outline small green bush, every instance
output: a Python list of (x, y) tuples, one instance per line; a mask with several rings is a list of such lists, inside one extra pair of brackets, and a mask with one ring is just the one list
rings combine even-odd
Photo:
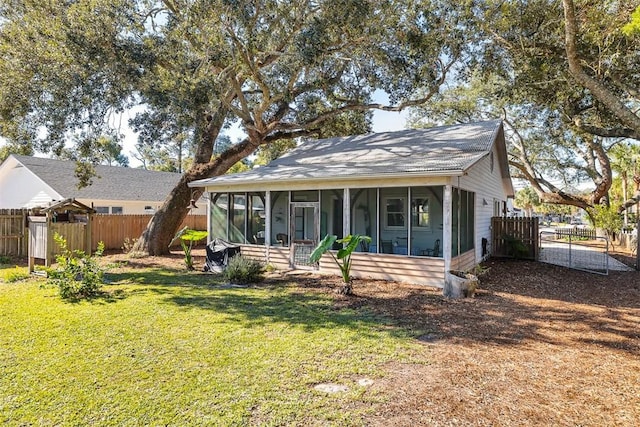
[(7, 265), (11, 263), (11, 259), (7, 256), (2, 255), (1, 257), (0, 255), (0, 265)]
[(244, 257), (241, 255), (236, 255), (230, 259), (227, 267), (224, 272), (225, 279), (233, 283), (243, 284), (250, 283), (255, 283), (261, 281), (263, 277), (264, 266), (260, 262)]
[(103, 279), (104, 271), (97, 262), (97, 258), (101, 256), (104, 250), (104, 244), (100, 241), (94, 256), (87, 256), (84, 251), (76, 250), (72, 251), (68, 249), (67, 242), (63, 237), (56, 233), (54, 239), (61, 249), (62, 253), (56, 256), (57, 268), (49, 270), (48, 274), (47, 285), (51, 285), (58, 288), (60, 295), (63, 299), (68, 299), (94, 296), (98, 294), (103, 283)]

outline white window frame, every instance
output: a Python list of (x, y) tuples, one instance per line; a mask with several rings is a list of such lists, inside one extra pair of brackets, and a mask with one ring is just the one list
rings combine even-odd
[[(413, 206), (410, 207), (411, 211), (411, 216), (412, 230), (417, 231), (431, 231), (432, 214), (431, 213), (431, 198), (427, 195), (421, 196), (423, 195), (412, 195), (412, 205), (414, 200), (426, 200), (428, 208), (427, 215), (428, 213), (428, 220), (426, 225), (419, 225), (413, 221)], [(416, 216), (419, 222), (421, 212), (418, 211)], [(421, 206), (424, 206), (424, 202), (423, 202)]]
[[(384, 225), (385, 229), (390, 230), (407, 230), (407, 223), (408, 219), (407, 214), (407, 196), (386, 196), (383, 198), (384, 214)], [(396, 199), (401, 200), (403, 209), (402, 212), (389, 212), (388, 209), (388, 201)], [(393, 214), (403, 214), (404, 224), (401, 226), (389, 225), (388, 221), (390, 213)]]

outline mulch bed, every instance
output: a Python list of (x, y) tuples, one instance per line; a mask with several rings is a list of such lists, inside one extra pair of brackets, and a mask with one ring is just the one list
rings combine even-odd
[[(490, 269), (482, 278), (476, 298), (449, 300), (442, 297), (441, 290), (412, 285), (373, 280), (355, 280), (354, 296), (344, 297), (333, 291), (341, 284), (339, 278), (313, 275), (273, 276), (267, 282), (294, 282), (302, 290), (332, 295), (337, 308), (365, 306), (396, 324), (414, 331), (421, 347), (411, 363), (392, 362), (385, 367), (387, 375), (376, 380), (367, 393), (382, 393), (386, 402), (373, 408), (374, 414), (365, 421), (370, 426), (447, 426), (452, 425), (495, 426), (564, 425), (599, 426), (610, 425), (629, 426), (640, 425), (640, 272), (613, 272), (604, 276), (536, 262), (491, 260), (485, 265)], [(167, 259), (150, 259), (155, 263), (169, 262), (179, 266), (181, 259), (174, 256)], [(613, 252), (613, 256), (635, 263), (631, 256)], [(144, 265), (144, 260), (131, 260)]]

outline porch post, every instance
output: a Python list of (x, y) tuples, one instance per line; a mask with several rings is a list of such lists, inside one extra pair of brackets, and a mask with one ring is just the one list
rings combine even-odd
[(340, 238), (351, 234), (351, 229), (350, 222), (351, 218), (350, 205), (350, 189), (345, 187), (343, 197), (343, 236), (339, 236)]
[(452, 186), (448, 184), (444, 186), (443, 203), (443, 253), (445, 273), (451, 269), (452, 237)]
[(266, 248), (265, 251), (265, 262), (268, 264), (270, 260), (269, 254), (270, 256), (269, 250), (271, 243), (271, 191), (267, 190), (265, 193), (265, 233), (264, 240)]

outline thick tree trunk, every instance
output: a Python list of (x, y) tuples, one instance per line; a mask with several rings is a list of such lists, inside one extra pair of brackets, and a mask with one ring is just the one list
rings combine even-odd
[[(188, 207), (192, 196), (197, 198), (201, 195), (200, 191), (192, 194), (192, 189), (188, 187), (188, 183), (196, 179), (206, 178), (212, 175), (203, 175), (199, 170), (200, 164), (207, 164), (211, 161), (215, 141), (223, 125), (229, 110), (221, 107), (213, 115), (202, 111), (199, 115), (202, 122), (197, 128), (201, 130), (200, 134), (195, 137), (198, 142), (194, 155), (194, 163), (190, 170), (184, 173), (178, 184), (170, 192), (162, 206), (155, 213), (134, 247), (135, 251), (148, 253), (150, 255), (161, 255), (169, 252), (169, 244), (189, 211)], [(225, 173), (225, 170), (218, 173)]]
[[(182, 177), (179, 183), (171, 192), (160, 209), (154, 215), (136, 244), (134, 250), (148, 253), (150, 255), (160, 255), (169, 253), (168, 246), (188, 212), (189, 202), (193, 195), (197, 199), (201, 194), (201, 190), (188, 187), (188, 183), (195, 180), (221, 175), (236, 163), (254, 152), (262, 144), (266, 142), (257, 135), (252, 135), (252, 139), (247, 139), (231, 147), (215, 159), (211, 159), (211, 154), (207, 153), (205, 149), (198, 150), (195, 157), (200, 159), (209, 158), (209, 162), (205, 163), (201, 162), (195, 163)], [(211, 143), (211, 151), (213, 148), (213, 143)]]

